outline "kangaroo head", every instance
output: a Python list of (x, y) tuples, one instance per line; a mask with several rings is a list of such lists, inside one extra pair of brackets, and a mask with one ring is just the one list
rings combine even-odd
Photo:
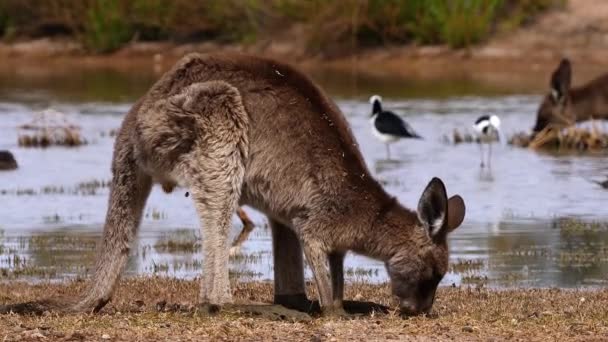
[(571, 62), (567, 59), (562, 59), (557, 69), (552, 74), (550, 82), (550, 93), (545, 96), (538, 110), (536, 123), (534, 127), (534, 132), (539, 132), (549, 125), (562, 126), (566, 126), (571, 125), (574, 121), (567, 109), (569, 101), (569, 94), (571, 79)]
[(438, 178), (433, 178), (422, 193), (417, 209), (418, 225), (415, 229), (412, 238), (413, 243), (395, 254), (386, 264), (387, 269), (391, 282), (393, 295), (399, 297), (401, 313), (408, 315), (414, 315), (429, 312), (433, 304), (436, 290), (439, 283), (447, 271), (449, 263), (449, 256), (447, 244), (447, 235), (461, 224), (464, 219), (465, 211), (465, 205), (463, 199), (457, 195), (448, 199), (443, 182)]

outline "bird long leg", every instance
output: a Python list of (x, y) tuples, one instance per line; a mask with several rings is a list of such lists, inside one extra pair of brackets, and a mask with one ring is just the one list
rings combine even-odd
[(387, 160), (390, 160), (391, 156), (390, 158), (390, 146), (387, 142), (385, 145), (386, 145), (387, 156)]
[(480, 167), (483, 168), (484, 168), (485, 164), (484, 166), (484, 159), (483, 146), (483, 142), (480, 142), (479, 144), (480, 150), (480, 154), (481, 160)]
[(492, 152), (492, 141), (490, 141), (489, 144), (488, 161), (488, 167), (490, 170), (491, 166)]

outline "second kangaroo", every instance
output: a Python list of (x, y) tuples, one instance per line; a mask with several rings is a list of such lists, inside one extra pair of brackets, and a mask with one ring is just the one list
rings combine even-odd
[(228, 273), (228, 234), (231, 227), (231, 217), (239, 205), (248, 205), (267, 215), (272, 231), (275, 278), (275, 303), (302, 310), (309, 303), (305, 293), (303, 252), (311, 268), (317, 286), (323, 313), (341, 314), (344, 285), (343, 263), (345, 252), (352, 251), (383, 261), (386, 265), (394, 294), (399, 297), (401, 310), (408, 314), (426, 313), (431, 309), (438, 284), (448, 269), (448, 234), (462, 223), (465, 213), (464, 201), (459, 195), (448, 199), (443, 181), (433, 178), (422, 194), (416, 211), (406, 209), (385, 191), (369, 172), (346, 120), (336, 105), (308, 78), (290, 66), (271, 60), (243, 55), (210, 55), (192, 54), (185, 57), (163, 76), (133, 107), (127, 115), (117, 137), (112, 164), (113, 178), (104, 232), (91, 285), (75, 308), (79, 310), (99, 310), (108, 302), (127, 261), (131, 244), (137, 233), (143, 208), (153, 183), (176, 183), (189, 189), (201, 221), (204, 258), (199, 303), (213, 308), (233, 302)]
[(605, 74), (580, 87), (571, 87), (572, 71), (571, 62), (567, 59), (562, 59), (558, 67), (552, 74), (550, 82), (550, 93), (545, 96), (538, 110), (536, 123), (533, 129), (536, 133), (549, 126), (563, 127), (572, 125), (577, 122), (595, 119), (608, 119), (608, 74)]

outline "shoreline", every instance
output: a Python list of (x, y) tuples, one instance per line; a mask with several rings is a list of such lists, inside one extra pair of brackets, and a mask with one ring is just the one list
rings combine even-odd
[(159, 76), (170, 68), (175, 62), (188, 53), (236, 52), (264, 56), (293, 64), (307, 73), (326, 70), (331, 72), (380, 78), (411, 79), (426, 81), (457, 80), (472, 80), (490, 85), (495, 84), (525, 93), (544, 93), (548, 87), (550, 75), (563, 56), (568, 56), (573, 62), (574, 75), (573, 80), (574, 85), (585, 83), (608, 70), (608, 50), (599, 49), (595, 51), (586, 50), (569, 54), (562, 54), (553, 50), (534, 53), (523, 50), (504, 50), (487, 45), (465, 50), (453, 50), (444, 46), (401, 46), (367, 49), (353, 55), (331, 58), (322, 58), (318, 56), (293, 55), (291, 50), (268, 47), (233, 45), (220, 45), (213, 43), (178, 45), (166, 42), (154, 43), (133, 43), (114, 53), (101, 55), (86, 54), (74, 41), (43, 39), (14, 44), (0, 44), (0, 72), (29, 76), (95, 70), (107, 70), (126, 73), (135, 72), (153, 73)]
[(296, 65), (305, 71), (325, 69), (349, 73), (381, 77), (385, 76), (426, 80), (457, 79), (474, 79), (489, 83), (505, 83), (517, 90), (520, 86), (523, 91), (547, 92), (550, 74), (564, 56), (570, 58), (573, 64), (573, 85), (582, 84), (608, 71), (608, 10), (608, 2), (597, 0), (568, 0), (563, 7), (554, 8), (542, 13), (531, 22), (508, 31), (497, 31), (484, 42), (467, 48), (452, 49), (445, 45), (435, 46), (419, 46), (415, 44), (362, 47), (354, 46), (344, 51), (341, 55), (313, 54), (301, 43), (302, 33), (296, 26), (278, 35), (263, 37), (251, 43), (220, 43), (212, 41), (203, 41), (179, 44), (168, 41), (145, 42), (133, 41), (110, 54), (91, 54), (73, 38), (65, 36), (52, 38), (27, 39), (10, 43), (0, 42), (0, 71), (16, 69), (20, 72), (41, 73), (50, 68), (104, 69), (128, 72), (140, 70), (150, 70), (158, 74), (168, 69), (181, 57), (190, 52), (241, 52), (269, 57)]

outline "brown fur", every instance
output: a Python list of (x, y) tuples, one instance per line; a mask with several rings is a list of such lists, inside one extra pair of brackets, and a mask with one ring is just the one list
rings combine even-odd
[(430, 182), (420, 201), (418, 214), (401, 206), (371, 177), (346, 120), (338, 108), (312, 81), (290, 66), (270, 60), (245, 55), (206, 55), (192, 54), (185, 57), (159, 80), (134, 106), (125, 119), (116, 142), (113, 166), (113, 182), (103, 239), (92, 285), (76, 309), (99, 309), (110, 299), (113, 288), (124, 266), (151, 183), (176, 183), (189, 188), (201, 219), (204, 259), (200, 303), (220, 305), (231, 301), (228, 277), (228, 249), (227, 240), (231, 216), (240, 203), (256, 208), (268, 216), (272, 226), (275, 267), (275, 301), (298, 308), (307, 304), (304, 288), (302, 248), (311, 267), (319, 291), (320, 303), (325, 311), (341, 311), (343, 291), (343, 255), (351, 250), (386, 262), (395, 292), (401, 299), (402, 309), (409, 313), (427, 312), (432, 304), (437, 283), (448, 269), (447, 233), (461, 224), (464, 214), (464, 203), (458, 195), (448, 201), (443, 184), (438, 178)]
[[(243, 224), (243, 227), (241, 231), (234, 240), (231, 245), (230, 254), (238, 254), (242, 245), (247, 239), (250, 234), (254, 228), (254, 224), (246, 213), (243, 209), (239, 207), (236, 212), (237, 215)], [(166, 181), (161, 184), (162, 189), (166, 193), (172, 193), (178, 183), (171, 181)], [(185, 194), (188, 196), (188, 193)]]
[(538, 110), (536, 123), (533, 130), (538, 132), (549, 126), (563, 127), (572, 125), (577, 122), (593, 119), (608, 119), (608, 74), (603, 75), (580, 87), (571, 88), (571, 62), (567, 59), (563, 59), (557, 69), (553, 72), (550, 84), (551, 88), (551, 92), (545, 96)]

